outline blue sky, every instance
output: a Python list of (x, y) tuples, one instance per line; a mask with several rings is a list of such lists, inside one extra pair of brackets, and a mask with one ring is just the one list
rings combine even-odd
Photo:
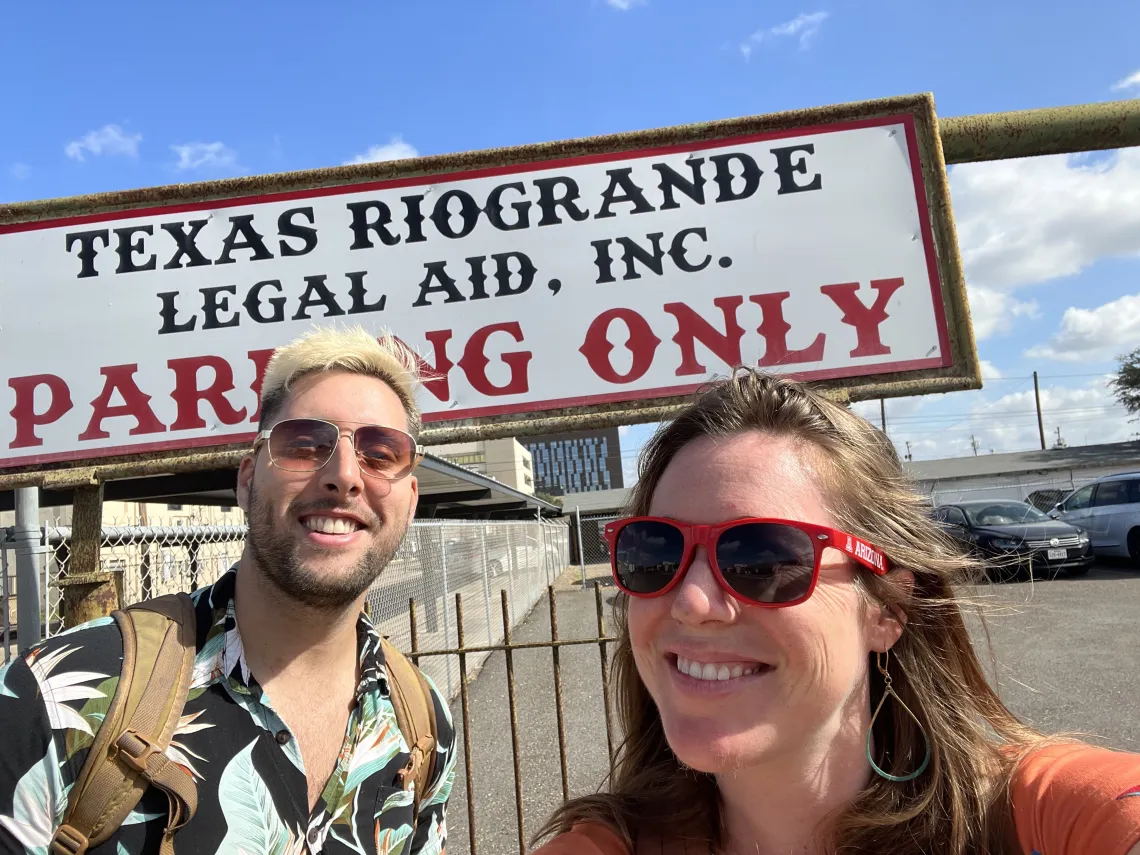
[[(0, 94), (0, 203), (221, 177), (337, 165), (355, 160), (450, 152), (623, 131), (922, 91), (933, 91), (940, 115), (950, 116), (1140, 96), (1140, 3), (972, 2), (949, 4), (855, 0), (737, 2), (662, 0), (486, 0), (479, 2), (194, 3), (8, 4), (0, 39), (7, 70)], [(1054, 158), (954, 167), (951, 186), (987, 388), (977, 392), (887, 402), (888, 430), (904, 453), (907, 440), (916, 459), (973, 453), (971, 435), (982, 453), (1033, 448), (1037, 440), (1030, 373), (1040, 372), (1047, 431), (1073, 445), (1126, 439), (1138, 429), (1113, 402), (1103, 383), (1118, 354), (1140, 345), (1140, 150), (1088, 157)], [(623, 454), (630, 465), (651, 426), (623, 430)], [(877, 402), (859, 408), (877, 421)]]

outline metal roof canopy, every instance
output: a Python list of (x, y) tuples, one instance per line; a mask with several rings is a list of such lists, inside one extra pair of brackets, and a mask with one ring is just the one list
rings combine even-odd
[[(417, 519), (501, 519), (534, 518), (538, 512), (547, 517), (560, 515), (562, 509), (535, 496), (526, 494), (496, 480), (428, 454), (415, 472), (420, 486)], [(160, 474), (108, 482), (104, 486), (103, 501), (151, 502), (214, 506), (232, 506), (236, 504), (235, 488), (237, 470), (227, 467), (196, 472)], [(74, 487), (64, 487), (57, 489), (44, 488), (41, 492), (40, 504), (44, 507), (69, 505), (73, 503)], [(0, 492), (0, 511), (13, 511), (14, 492)]]
[(909, 462), (903, 465), (910, 478), (917, 482), (946, 481), (970, 478), (1089, 468), (1114, 467), (1140, 469), (1140, 441), (1127, 442), (994, 454)]

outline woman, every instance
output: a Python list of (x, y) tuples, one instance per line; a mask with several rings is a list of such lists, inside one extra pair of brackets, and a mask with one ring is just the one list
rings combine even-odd
[(934, 526), (920, 497), (909, 488), (891, 443), (859, 416), (797, 383), (742, 368), (730, 380), (710, 388), (648, 444), (631, 500), (631, 516), (606, 527), (620, 596), (613, 678), (624, 740), (607, 792), (572, 800), (559, 809), (538, 838), (555, 835), (540, 855), (627, 855), (631, 853), (798, 853), (1140, 855), (1140, 757), (1041, 736), (1008, 711), (985, 679), (954, 595), (954, 584), (973, 579), (978, 568)]

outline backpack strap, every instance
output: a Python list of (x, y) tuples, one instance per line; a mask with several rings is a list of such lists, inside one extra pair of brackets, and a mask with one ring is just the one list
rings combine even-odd
[(436, 763), (437, 729), (433, 694), (421, 671), (384, 637), (382, 646), (388, 677), (390, 696), (399, 727), (411, 751), (407, 765), (396, 775), (399, 785), (406, 790), (414, 784), (413, 797), (413, 835), (417, 824), (420, 800), (426, 792), (434, 775)]
[(106, 841), (134, 809), (149, 785), (164, 790), (169, 800), (168, 819), (161, 846), (161, 855), (173, 855), (172, 834), (193, 817), (197, 807), (197, 792), (192, 777), (165, 756), (187, 698), (196, 652), (196, 623), (193, 603), (187, 594), (163, 596), (113, 613), (123, 638), (123, 657), (120, 677), (113, 698), (70, 795), (64, 820), (52, 838), (50, 850), (53, 855), (79, 855)]

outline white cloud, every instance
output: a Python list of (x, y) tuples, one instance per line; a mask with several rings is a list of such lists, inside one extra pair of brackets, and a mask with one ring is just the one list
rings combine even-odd
[(997, 380), (1002, 378), (1002, 372), (991, 362), (984, 359), (980, 361), (980, 369), (983, 380)]
[(627, 11), (635, 6), (644, 5), (648, 0), (606, 0), (606, 4), (621, 11)]
[(392, 137), (388, 144), (371, 146), (365, 153), (356, 155), (354, 159), (343, 162), (347, 165), (396, 160), (417, 157), (419, 153), (416, 148), (397, 135)]
[(214, 171), (240, 169), (237, 164), (237, 153), (222, 143), (218, 142), (206, 143), (195, 142), (179, 145), (171, 145), (171, 150), (178, 155), (178, 161), (175, 165), (175, 169), (179, 171), (186, 171), (204, 169)]
[(17, 162), (10, 165), (8, 172), (11, 178), (20, 181), (27, 180), (31, 174), (31, 167), (27, 164), (21, 162)]
[[(982, 361), (983, 378), (994, 385), (987, 389), (886, 400), (887, 432), (902, 456), (909, 451), (916, 460), (972, 455), (971, 436), (979, 442), (978, 454), (1024, 451), (1039, 448), (1039, 436), (1032, 379), (1028, 377), (1002, 377), (992, 364)], [(1068, 445), (1081, 445), (1129, 440), (1136, 427), (1124, 409), (1115, 400), (1107, 383), (1111, 376), (1103, 374), (1078, 387), (1048, 386), (1049, 376), (1042, 377), (1041, 401), (1047, 444), (1055, 442), (1058, 425)], [(878, 400), (857, 403), (851, 408), (878, 427), (880, 420)], [(995, 387), (1012, 390), (995, 398), (989, 390)]]
[(1036, 318), (1040, 316), (1038, 304), (1034, 301), (1019, 301), (1008, 293), (987, 288), (970, 286), (968, 291), (971, 319), (976, 339), (980, 341), (1000, 333), (1008, 332), (1019, 317)]
[(1107, 361), (1135, 348), (1140, 342), (1140, 295), (1126, 295), (1093, 309), (1068, 308), (1062, 317), (1060, 329), (1046, 344), (1035, 346), (1026, 351), (1026, 357), (1052, 359), (1065, 362)]
[[(1047, 445), (1056, 441), (1056, 428), (1060, 427), (1062, 436), (1069, 445), (1078, 445), (1125, 441), (1135, 429), (1129, 421), (1129, 415), (1116, 401), (1106, 383), (1107, 378), (1097, 378), (1082, 387), (1041, 387), (1041, 404)], [(1027, 389), (1003, 396), (990, 404), (980, 404), (973, 408), (975, 418), (969, 426), (986, 452), (991, 448), (998, 452), (1040, 448), (1033, 387), (1030, 383)], [(966, 436), (962, 453), (971, 453)]]
[(801, 49), (807, 49), (811, 41), (819, 31), (824, 21), (829, 17), (829, 13), (824, 11), (800, 14), (795, 18), (769, 28), (758, 30), (751, 35), (748, 40), (740, 45), (740, 50), (746, 61), (750, 58), (752, 51), (752, 46), (749, 42), (760, 43), (774, 39), (798, 37), (799, 44)]
[(109, 124), (97, 130), (90, 131), (83, 138), (67, 143), (64, 150), (67, 157), (83, 162), (87, 153), (97, 156), (105, 154), (110, 155), (124, 155), (137, 158), (139, 144), (142, 139), (142, 134), (126, 134), (119, 125)]
[(967, 279), (972, 285), (1007, 290), (1077, 273), (1103, 258), (1140, 256), (1140, 149), (1123, 149), (1106, 158), (1060, 155), (954, 166), (950, 177), (955, 216)]
[(1140, 69), (1131, 74), (1112, 85), (1111, 90), (1118, 91), (1136, 87), (1140, 87)]

